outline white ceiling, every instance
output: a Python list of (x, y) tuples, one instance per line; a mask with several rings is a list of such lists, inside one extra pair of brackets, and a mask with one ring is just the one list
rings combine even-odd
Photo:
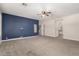
[[(2, 8), (1, 7), (2, 11), (2, 12), (6, 13), (20, 16), (25, 17), (36, 19), (39, 19), (41, 17), (38, 15), (36, 15), (40, 13), (42, 9), (47, 8), (48, 9), (54, 14), (59, 17), (62, 17), (67, 16), (72, 14), (79, 13), (79, 3), (27, 3), (27, 6), (24, 6), (20, 3), (4, 3), (0, 4)], [(52, 17), (52, 16), (51, 15), (51, 17)]]

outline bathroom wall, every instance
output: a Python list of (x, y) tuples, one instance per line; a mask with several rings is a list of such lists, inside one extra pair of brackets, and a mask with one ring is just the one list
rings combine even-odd
[[(8, 39), (22, 37), (33, 36), (38, 35), (39, 31), (39, 21), (37, 20), (32, 19), (28, 18), (21, 17), (13, 15), (2, 13), (2, 38), (3, 40)], [(34, 24), (38, 25), (37, 26), (37, 32), (35, 31), (34, 33)]]

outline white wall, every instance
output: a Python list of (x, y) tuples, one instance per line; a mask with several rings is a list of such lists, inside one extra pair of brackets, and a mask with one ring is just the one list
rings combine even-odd
[(67, 16), (62, 19), (64, 19), (63, 22), (63, 35), (64, 39), (68, 39), (75, 40), (79, 41), (79, 14), (72, 14), (74, 15)]
[[(63, 29), (63, 37), (64, 39), (75, 40), (79, 41), (79, 14), (74, 14), (67, 16), (63, 17), (63, 22), (62, 20), (63, 27), (62, 25)], [(42, 26), (41, 31), (41, 35), (47, 36), (56, 37), (58, 36), (58, 27), (59, 29), (58, 25), (59, 27), (58, 23), (61, 21), (57, 22), (59, 21), (55, 22), (54, 20), (56, 19), (49, 18), (45, 18), (41, 20), (41, 24)], [(61, 17), (59, 20), (62, 19)]]

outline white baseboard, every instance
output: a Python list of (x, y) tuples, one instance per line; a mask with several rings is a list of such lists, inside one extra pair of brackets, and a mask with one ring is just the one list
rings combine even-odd
[(12, 39), (2, 40), (2, 42), (7, 41), (18, 40), (27, 39), (28, 38), (32, 38), (38, 36), (38, 35), (34, 36), (31, 36), (25, 37), (13, 38)]
[(79, 41), (79, 39), (72, 38), (68, 37), (63, 37), (63, 38), (68, 40)]

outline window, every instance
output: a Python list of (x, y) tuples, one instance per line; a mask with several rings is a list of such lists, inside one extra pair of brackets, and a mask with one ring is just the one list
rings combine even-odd
[(37, 26), (38, 25), (34, 24), (34, 33), (37, 33)]

